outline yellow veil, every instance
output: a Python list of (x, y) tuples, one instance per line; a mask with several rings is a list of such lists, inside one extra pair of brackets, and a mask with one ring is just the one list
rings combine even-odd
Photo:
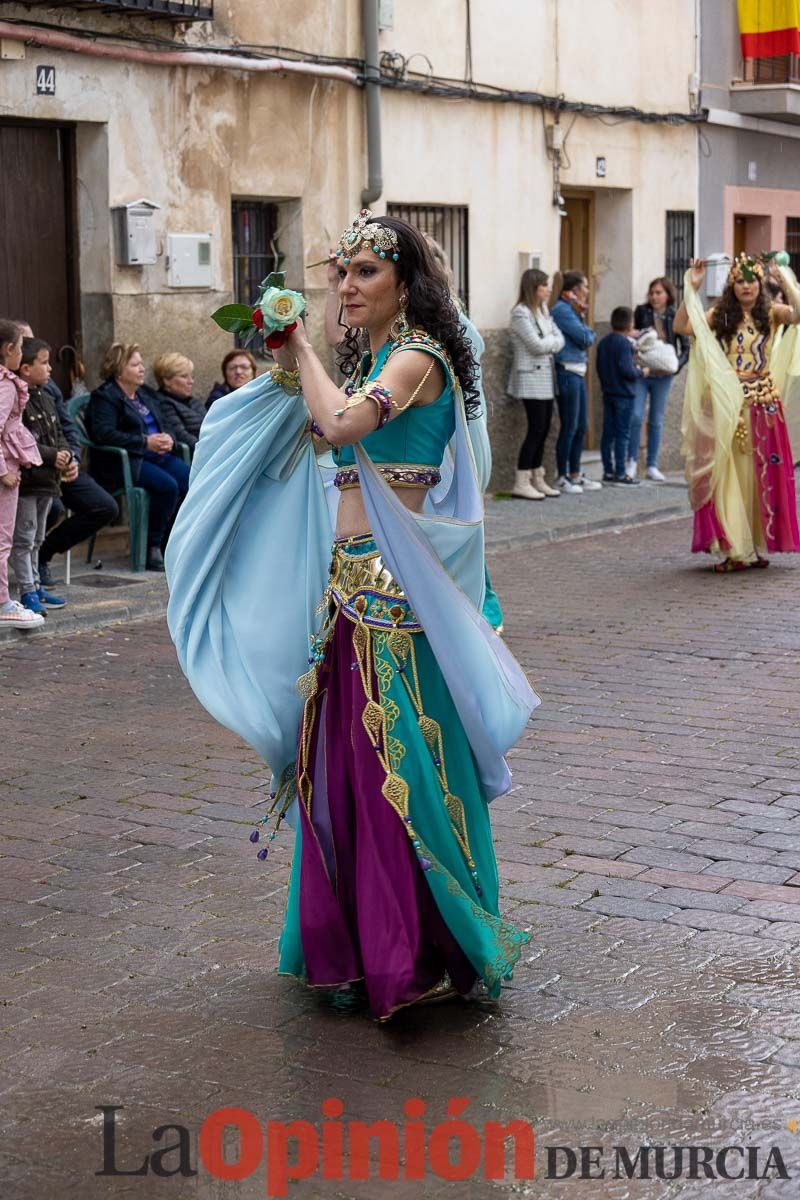
[(685, 458), (685, 471), (691, 506), (696, 511), (713, 499), (717, 516), (730, 546), (730, 555), (745, 559), (754, 553), (754, 544), (747, 516), (747, 508), (733, 459), (734, 434), (739, 420), (743, 397), (742, 390), (735, 371), (708, 323), (698, 295), (691, 281), (691, 273), (687, 270), (684, 281), (684, 299), (695, 337), (690, 355), (681, 429), (683, 438), (682, 450)]

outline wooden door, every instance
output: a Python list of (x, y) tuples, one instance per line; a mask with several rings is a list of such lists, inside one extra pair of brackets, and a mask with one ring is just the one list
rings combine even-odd
[(0, 122), (0, 315), (29, 321), (36, 335), (50, 343), (54, 379), (69, 397), (69, 380), (65, 365), (59, 361), (59, 353), (64, 345), (75, 345), (78, 337), (74, 204), (74, 138), (72, 128), (32, 123)]
[(591, 229), (592, 213), (591, 198), (582, 196), (566, 196), (565, 201), (566, 215), (562, 218), (560, 238), (560, 267), (562, 272), (573, 269), (582, 271), (592, 282), (591, 241)]
[[(565, 195), (566, 216), (562, 217), (560, 236), (560, 271), (580, 270), (591, 283), (587, 321), (592, 325), (594, 308), (593, 243), (593, 198), (590, 193)], [(590, 367), (587, 373), (587, 384), (589, 407), (589, 424), (585, 444), (588, 449), (596, 449), (599, 444), (601, 417), (601, 408), (596, 402), (592, 363), (590, 356)]]

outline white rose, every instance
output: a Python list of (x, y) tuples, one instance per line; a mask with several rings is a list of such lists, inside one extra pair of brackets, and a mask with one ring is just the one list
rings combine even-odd
[(298, 320), (306, 305), (305, 299), (301, 293), (288, 289), (282, 289), (271, 287), (265, 291), (259, 306), (264, 316), (266, 330), (283, 330), (289, 325)]

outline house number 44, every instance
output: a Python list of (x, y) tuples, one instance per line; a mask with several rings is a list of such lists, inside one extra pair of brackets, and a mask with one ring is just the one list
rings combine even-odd
[(36, 94), (54, 96), (56, 92), (56, 70), (54, 66), (49, 66), (41, 65), (36, 68)]

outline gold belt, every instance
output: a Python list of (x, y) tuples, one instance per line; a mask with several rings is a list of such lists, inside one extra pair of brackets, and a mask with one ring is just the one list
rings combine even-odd
[(366, 549), (374, 542), (362, 540), (336, 543), (334, 547), (327, 595), (348, 618), (379, 628), (403, 628), (410, 632), (420, 631), (421, 627), (412, 611), (400, 585), (384, 562), (378, 549)]

